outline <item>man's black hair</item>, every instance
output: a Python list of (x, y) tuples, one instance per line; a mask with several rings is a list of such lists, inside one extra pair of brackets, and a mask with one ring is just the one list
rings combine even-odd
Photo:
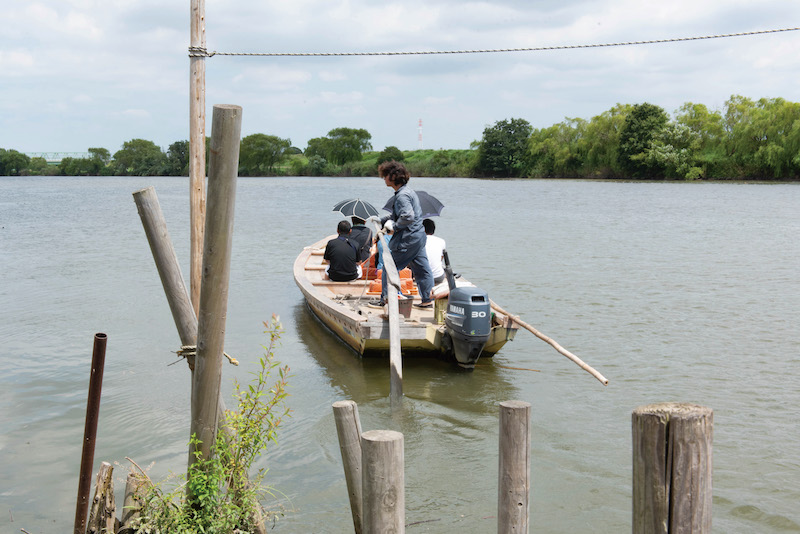
[(337, 227), (337, 231), (339, 235), (346, 235), (350, 233), (351, 231), (351, 225), (347, 220), (343, 220), (339, 222)]

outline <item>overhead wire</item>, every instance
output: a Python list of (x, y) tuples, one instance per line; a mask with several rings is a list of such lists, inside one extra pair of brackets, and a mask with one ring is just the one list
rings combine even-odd
[(342, 57), (365, 56), (411, 56), (434, 55), (482, 54), (493, 53), (530, 52), (545, 52), (550, 51), (616, 47), (683, 42), (739, 37), (798, 31), (800, 27), (786, 28), (700, 36), (606, 43), (514, 48), (461, 50), (423, 51), (354, 52), (225, 52), (215, 51), (209, 52), (203, 47), (189, 47), (189, 57), (198, 57), (229, 56), (262, 57)]

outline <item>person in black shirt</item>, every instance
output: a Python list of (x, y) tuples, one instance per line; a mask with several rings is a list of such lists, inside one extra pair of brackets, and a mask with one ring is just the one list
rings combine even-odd
[(357, 260), (357, 245), (350, 240), (351, 225), (348, 221), (344, 220), (339, 222), (337, 227), (338, 237), (328, 241), (324, 255), (324, 259), (329, 262), (326, 272), (331, 280), (343, 282), (354, 280), (361, 277), (361, 268)]

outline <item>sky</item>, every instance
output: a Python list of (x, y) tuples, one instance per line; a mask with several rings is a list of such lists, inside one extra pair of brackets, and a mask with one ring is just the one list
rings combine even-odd
[[(800, 30), (763, 35), (639, 46), (505, 53), (376, 57), (246, 57), (214, 56), (206, 59), (207, 136), (211, 133), (212, 106), (232, 103), (243, 107), (242, 137), (259, 132), (287, 139), (303, 150), (311, 138), (322, 137), (337, 127), (366, 128), (376, 151), (391, 145), (408, 151), (420, 148), (418, 122), (422, 120), (422, 148), (465, 149), (482, 137), (483, 130), (504, 119), (523, 118), (535, 128), (545, 128), (569, 118), (591, 119), (618, 104), (653, 103), (671, 114), (688, 101), (722, 111), (730, 95), (800, 101)], [(165, 149), (173, 142), (189, 139), (189, 88), (190, 0), (5, 0), (0, 38), (0, 148), (31, 152), (84, 152), (92, 146), (115, 152), (129, 139), (148, 139)], [(552, 47), (680, 38), (799, 27), (800, 1), (784, 0), (507, 0), (487, 2), (451, 0), (205, 0), (206, 49), (210, 52), (399, 52)]]

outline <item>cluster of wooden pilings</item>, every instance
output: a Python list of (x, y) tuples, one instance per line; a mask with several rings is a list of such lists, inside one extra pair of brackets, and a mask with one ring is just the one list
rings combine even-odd
[[(704, 534), (711, 532), (712, 464), (713, 411), (707, 408), (690, 404), (663, 403), (638, 407), (632, 415), (633, 455), (633, 534), (672, 534), (681, 533)], [(355, 534), (400, 533), (405, 531), (404, 454), (402, 433), (388, 430), (362, 431), (356, 403), (352, 401), (337, 401), (333, 407)], [(530, 417), (531, 404), (521, 401), (506, 401), (499, 404), (499, 441), (497, 530), (498, 534), (527, 533), (530, 527), (531, 451)]]

